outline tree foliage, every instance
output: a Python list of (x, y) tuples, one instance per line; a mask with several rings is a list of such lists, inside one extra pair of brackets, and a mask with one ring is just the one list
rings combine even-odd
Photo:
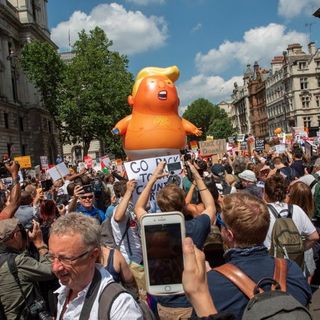
[(79, 34), (79, 39), (74, 45), (74, 53), (75, 55), (67, 69), (59, 109), (60, 118), (64, 125), (64, 129), (66, 133), (71, 135), (74, 140), (83, 141), (84, 145), (84, 154), (87, 153), (90, 143), (94, 139), (98, 139), (104, 141), (108, 150), (118, 155), (122, 152), (122, 147), (119, 138), (115, 138), (111, 133), (111, 129), (118, 120), (130, 113), (129, 107), (127, 103), (127, 97), (130, 93), (133, 82), (132, 74), (127, 71), (128, 61), (126, 57), (110, 50), (112, 43), (106, 36), (103, 30), (97, 27), (88, 34), (83, 31)]
[(35, 40), (25, 45), (21, 53), (21, 66), (28, 77), (41, 94), (44, 107), (50, 112), (57, 125), (58, 113), (57, 103), (59, 94), (59, 87), (64, 77), (65, 64), (64, 64), (59, 55), (53, 46), (46, 42), (43, 42)]
[(198, 127), (202, 129), (203, 133), (202, 137), (198, 137), (200, 141), (201, 140), (205, 139), (207, 132), (211, 122), (212, 117), (214, 110), (214, 105), (210, 102), (204, 98), (200, 98), (200, 99), (195, 100), (187, 109), (183, 115), (184, 116), (182, 117), (191, 122)]
[(198, 127), (202, 128), (203, 134), (200, 138), (200, 140), (205, 140), (207, 135), (213, 135), (214, 139), (225, 138), (233, 134), (233, 130), (231, 122), (224, 110), (213, 104), (205, 99), (201, 98), (196, 100), (188, 107), (186, 111), (183, 115), (184, 118), (190, 121)]

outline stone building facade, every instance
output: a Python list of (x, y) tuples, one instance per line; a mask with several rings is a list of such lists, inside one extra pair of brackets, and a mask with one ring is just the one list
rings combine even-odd
[(0, 157), (6, 153), (11, 156), (26, 155), (30, 155), (32, 160), (32, 165), (40, 164), (40, 156), (47, 155), (50, 163), (53, 163), (57, 156), (62, 151), (59, 143), (58, 132), (50, 115), (42, 106), (40, 95), (23, 72), (19, 63), (19, 58), (23, 45), (35, 39), (48, 42), (56, 47), (54, 43), (50, 40), (50, 34), (48, 29), (47, 8), (47, 0), (0, 0), (0, 131), (1, 135), (0, 140)]
[(279, 127), (288, 132), (291, 127), (303, 127), (308, 128), (310, 136), (315, 136), (320, 124), (320, 50), (316, 49), (315, 45), (312, 41), (308, 46), (308, 53), (304, 52), (300, 44), (292, 44), (288, 46), (287, 51), (284, 51), (283, 56), (275, 57), (272, 61), (272, 72), (266, 83), (266, 91), (267, 109), (269, 120), (269, 131), (271, 136), (275, 128)]
[(237, 120), (237, 125), (235, 128), (237, 133), (246, 134), (251, 133), (250, 112), (248, 84), (253, 75), (253, 71), (249, 63), (242, 79), (244, 80), (243, 86), (238, 86), (237, 82), (234, 85), (234, 89), (232, 95), (233, 103), (235, 110), (234, 112), (236, 116)]
[(253, 68), (253, 73), (252, 77), (248, 80), (248, 86), (249, 104), (250, 114), (251, 132), (255, 138), (264, 138), (268, 136), (268, 119), (266, 110), (265, 81), (268, 76), (268, 70), (259, 67), (258, 63), (256, 61)]

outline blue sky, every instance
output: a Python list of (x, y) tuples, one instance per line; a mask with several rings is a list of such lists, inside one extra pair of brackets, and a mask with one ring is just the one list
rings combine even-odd
[(230, 96), (235, 80), (241, 86), (243, 73), (248, 63), (252, 65), (256, 60), (261, 67), (269, 68), (272, 56), (281, 55), (290, 43), (300, 43), (305, 47), (310, 40), (316, 42), (316, 46), (320, 48), (320, 19), (312, 16), (313, 12), (320, 7), (320, 0), (120, 0), (116, 1), (88, 0), (48, 0), (48, 14), (51, 36), (63, 52), (69, 50), (68, 37), (70, 31), (71, 44), (76, 40), (78, 32), (82, 29), (89, 30), (97, 26), (104, 29), (109, 39), (113, 40), (113, 49), (128, 55), (129, 61), (129, 70), (135, 75), (142, 68), (148, 66), (164, 67), (176, 64), (180, 70), (180, 78), (177, 83), (182, 109), (198, 98), (203, 97), (215, 103), (225, 100), (231, 100)]

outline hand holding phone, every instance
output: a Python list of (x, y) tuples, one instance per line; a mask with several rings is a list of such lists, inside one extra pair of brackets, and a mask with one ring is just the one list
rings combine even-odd
[(157, 295), (161, 295), (179, 293), (183, 293), (182, 281), (183, 263), (182, 242), (185, 236), (185, 225), (184, 216), (179, 212), (166, 212), (168, 213), (146, 214), (141, 219), (141, 226), (143, 257), (145, 269), (147, 291), (151, 294)]

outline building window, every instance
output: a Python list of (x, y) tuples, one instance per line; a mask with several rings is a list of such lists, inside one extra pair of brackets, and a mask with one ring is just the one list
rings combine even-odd
[(320, 107), (320, 95), (316, 95), (318, 96), (315, 96), (316, 104), (317, 107)]
[(307, 68), (306, 62), (299, 62), (299, 69), (302, 70)]
[(24, 117), (19, 117), (19, 127), (20, 131), (24, 131), (23, 118)]
[(52, 125), (50, 120), (48, 120), (48, 132), (51, 133), (52, 133)]
[(27, 150), (26, 152), (27, 148), (27, 145), (23, 144), (21, 147), (21, 152), (23, 156), (27, 154)]
[(320, 60), (318, 61), (316, 61), (316, 68), (320, 68)]
[(13, 143), (7, 143), (7, 153), (10, 159), (11, 155), (12, 147)]
[(320, 116), (318, 116), (318, 125), (320, 128)]
[(305, 128), (310, 128), (311, 126), (311, 117), (303, 117), (304, 125)]
[(6, 129), (10, 128), (9, 127), (9, 114), (8, 113), (4, 113), (4, 124)]
[(302, 104), (302, 108), (309, 108), (310, 101), (310, 97), (308, 96), (302, 96), (301, 99)]
[(308, 87), (308, 78), (304, 77), (306, 78), (300, 78), (300, 86), (301, 90), (309, 88)]
[(316, 77), (317, 81), (317, 86), (320, 87), (320, 77), (318, 76)]

